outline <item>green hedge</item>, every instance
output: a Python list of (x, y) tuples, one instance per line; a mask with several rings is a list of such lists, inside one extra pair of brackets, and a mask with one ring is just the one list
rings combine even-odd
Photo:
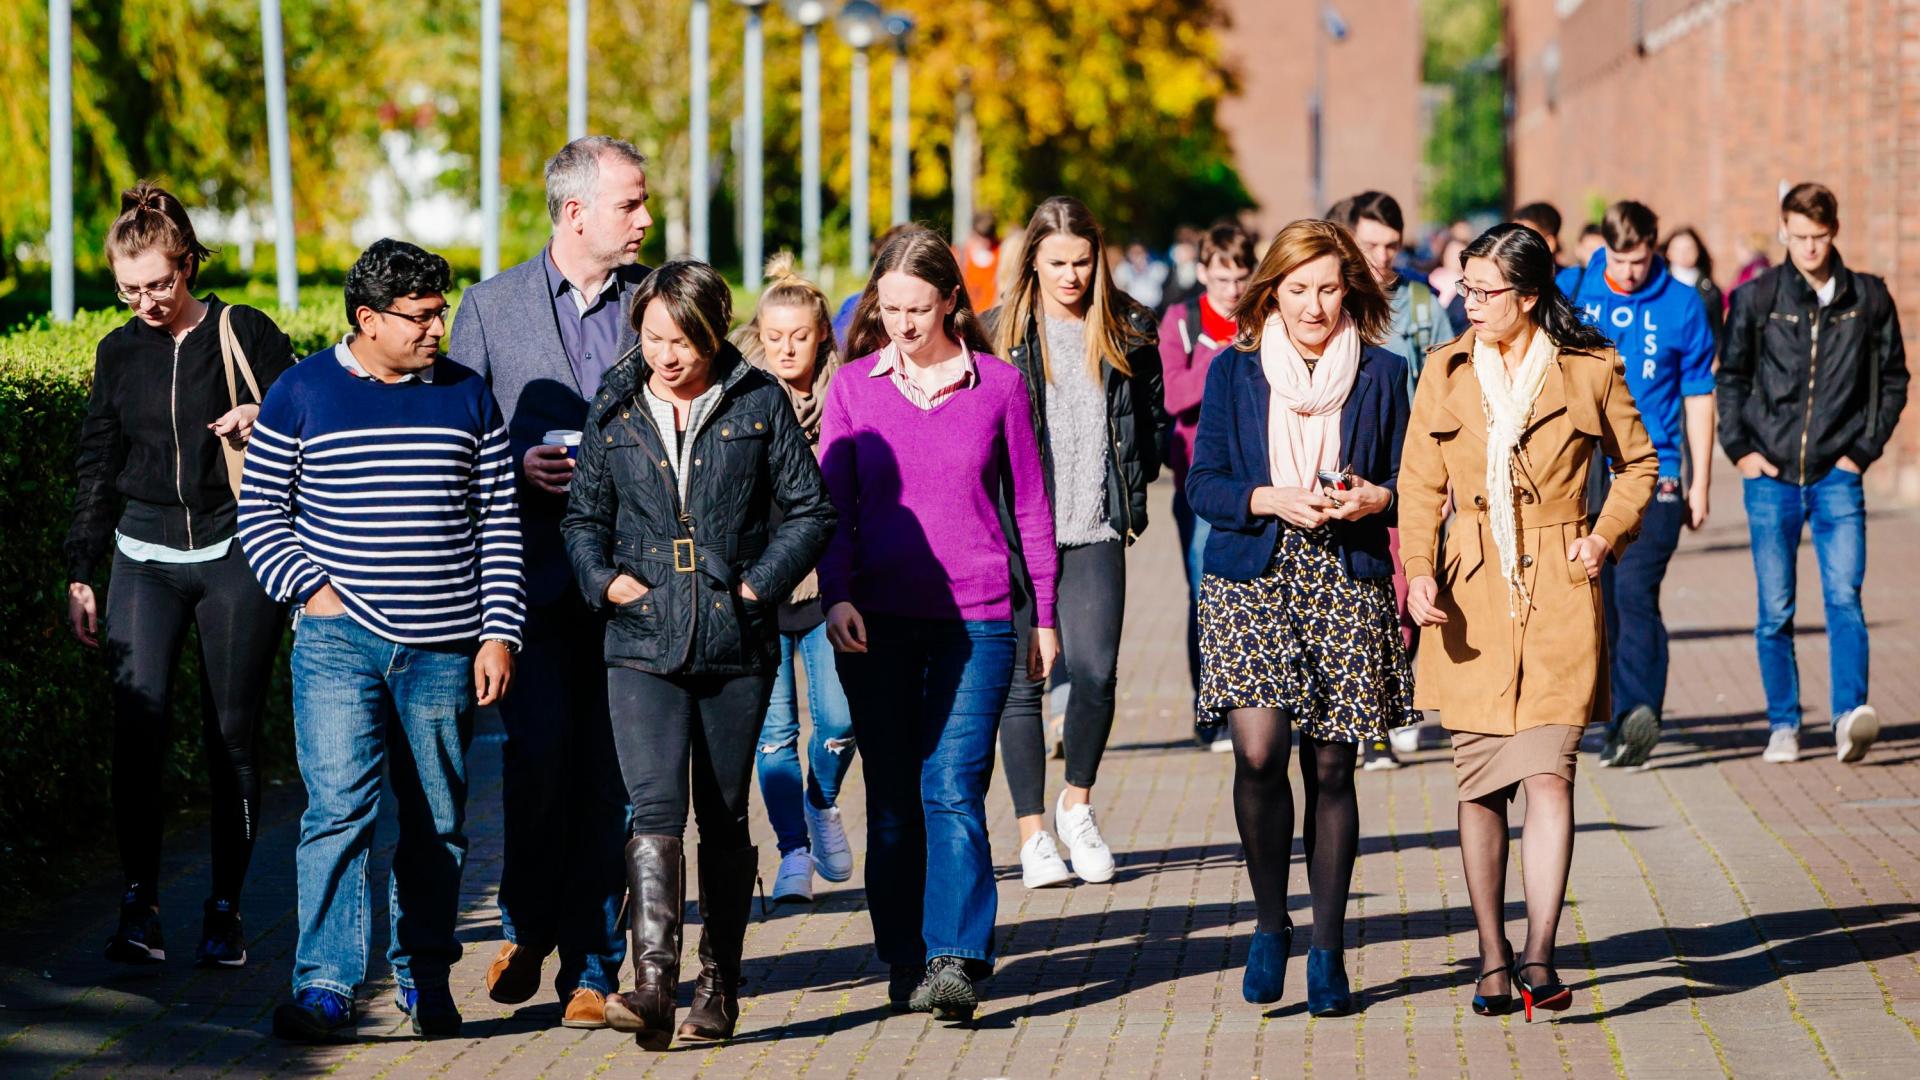
[[(50, 326), (42, 319), (0, 339), (0, 570), (0, 624), (8, 628), (8, 646), (0, 657), (0, 825), (0, 904), (50, 884), (47, 869), (59, 869), (63, 849), (105, 842), (111, 850), (110, 775), (113, 715), (101, 656), (75, 642), (66, 628), (66, 573), (61, 551), (71, 513), (74, 451), (98, 340), (128, 317), (121, 309), (81, 313), (70, 325)], [(199, 713), (197, 645), (189, 641), (175, 683), (171, 746), (162, 767), (169, 801), (151, 812), (169, 812), (206, 792)], [(271, 306), (272, 293), (253, 290), (223, 294), (230, 301), (262, 307), (289, 333), (300, 356), (338, 340), (344, 322), (337, 288), (303, 291), (301, 309), (288, 315)], [(287, 776), (292, 759), (288, 684), (284, 649), (274, 682), (262, 752), (267, 776)]]

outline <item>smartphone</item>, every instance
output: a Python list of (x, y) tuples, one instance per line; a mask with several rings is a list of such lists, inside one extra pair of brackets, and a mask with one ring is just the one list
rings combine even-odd
[(1349, 490), (1351, 486), (1351, 477), (1349, 473), (1331, 470), (1317, 470), (1317, 477), (1324, 490), (1342, 492)]

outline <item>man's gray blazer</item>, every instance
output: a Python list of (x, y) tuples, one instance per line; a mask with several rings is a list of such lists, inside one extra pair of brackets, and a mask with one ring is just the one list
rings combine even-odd
[[(552, 603), (575, 585), (558, 527), (566, 502), (525, 482), (520, 470), (527, 449), (540, 443), (546, 431), (559, 429), (580, 430), (586, 422), (588, 406), (562, 342), (543, 261), (548, 257), (544, 247), (538, 255), (464, 291), (456, 312), (448, 349), (449, 358), (481, 374), (488, 382), (507, 421), (523, 523), (528, 599), (530, 606)], [(619, 352), (623, 360), (636, 342), (630, 308), (635, 289), (624, 288), (624, 306)], [(643, 282), (652, 269), (638, 265), (615, 270), (631, 287)]]

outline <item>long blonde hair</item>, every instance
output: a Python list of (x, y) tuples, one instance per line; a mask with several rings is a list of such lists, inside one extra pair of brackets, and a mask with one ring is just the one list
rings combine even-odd
[[(1024, 241), (1019, 256), (1019, 272), (1010, 290), (1002, 294), (996, 328), (996, 353), (1004, 359), (1023, 343), (1040, 309), (1040, 286), (1036, 266), (1038, 248), (1050, 235), (1067, 234), (1089, 242), (1095, 267), (1085, 317), (1086, 355), (1089, 372), (1098, 382), (1103, 361), (1123, 376), (1132, 375), (1127, 353), (1146, 341), (1127, 320), (1128, 300), (1114, 284), (1107, 260), (1103, 231), (1086, 206), (1072, 197), (1055, 196), (1039, 204), (1024, 231)], [(1051, 382), (1052, 372), (1044, 333), (1036, 336), (1044, 375)]]
[(809, 310), (814, 318), (816, 343), (812, 393), (820, 395), (841, 362), (832, 330), (831, 312), (828, 298), (818, 285), (801, 275), (796, 268), (796, 259), (791, 252), (783, 251), (774, 255), (766, 264), (764, 274), (765, 286), (757, 302), (752, 319), (731, 337), (752, 364), (767, 368), (760, 336), (761, 315), (770, 307), (797, 307)]

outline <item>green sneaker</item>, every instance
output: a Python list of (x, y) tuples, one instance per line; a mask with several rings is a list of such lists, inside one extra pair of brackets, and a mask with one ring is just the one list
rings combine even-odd
[(1618, 727), (1620, 749), (1613, 762), (1614, 767), (1627, 768), (1638, 768), (1646, 766), (1653, 750), (1658, 743), (1660, 734), (1660, 719), (1649, 706), (1642, 705), (1635, 708), (1622, 719)]

